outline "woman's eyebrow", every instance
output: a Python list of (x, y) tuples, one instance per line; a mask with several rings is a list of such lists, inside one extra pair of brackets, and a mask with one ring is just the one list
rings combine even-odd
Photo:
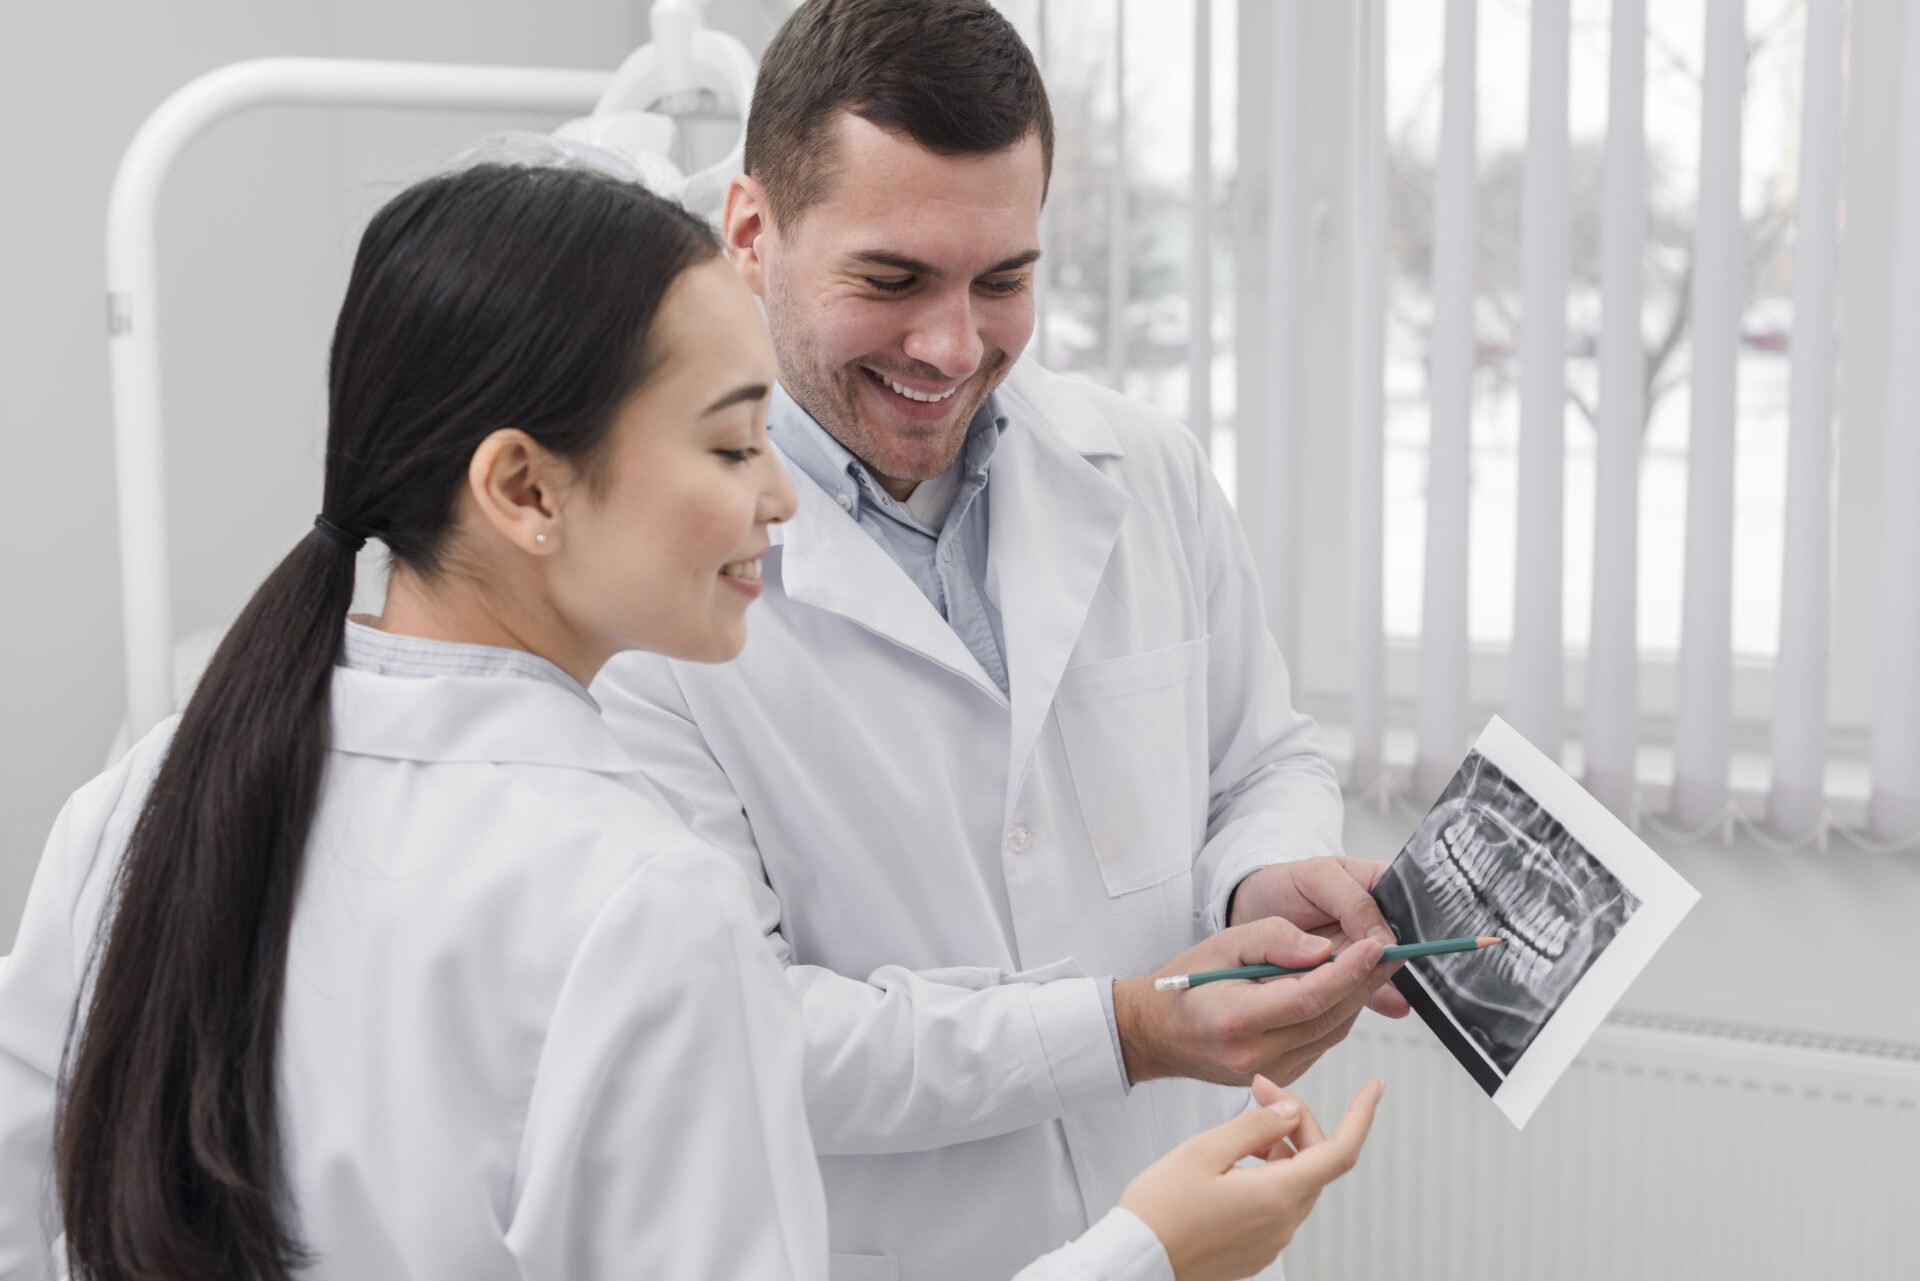
[(769, 394), (769, 385), (764, 383), (753, 383), (740, 386), (722, 396), (702, 412), (703, 416), (715, 413), (739, 403), (760, 401)]

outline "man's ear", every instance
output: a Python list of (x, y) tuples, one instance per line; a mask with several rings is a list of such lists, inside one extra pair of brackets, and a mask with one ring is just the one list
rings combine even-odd
[(476, 449), (468, 468), (468, 490), (484, 521), (498, 533), (531, 555), (544, 555), (559, 549), (561, 529), (560, 511), (564, 494), (574, 481), (573, 467), (544, 448), (522, 430), (506, 427), (489, 434)]
[(730, 182), (722, 217), (723, 242), (730, 260), (754, 293), (765, 298), (766, 262), (763, 251), (763, 238), (773, 234), (772, 219), (764, 188), (755, 178), (744, 174), (734, 177)]

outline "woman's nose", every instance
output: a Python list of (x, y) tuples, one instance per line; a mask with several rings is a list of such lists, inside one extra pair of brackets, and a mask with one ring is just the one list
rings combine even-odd
[(761, 523), (776, 524), (790, 519), (797, 508), (796, 492), (785, 467), (771, 446), (763, 449), (759, 457), (763, 465), (770, 469), (763, 485), (760, 507)]

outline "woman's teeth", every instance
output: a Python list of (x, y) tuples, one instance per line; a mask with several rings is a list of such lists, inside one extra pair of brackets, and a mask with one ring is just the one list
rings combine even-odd
[(762, 561), (758, 558), (749, 560), (731, 563), (723, 567), (722, 575), (757, 580), (762, 577)]
[(875, 376), (894, 392), (908, 399), (924, 403), (938, 403), (952, 396), (958, 389), (959, 384), (940, 394), (930, 394), (913, 389), (875, 372)]

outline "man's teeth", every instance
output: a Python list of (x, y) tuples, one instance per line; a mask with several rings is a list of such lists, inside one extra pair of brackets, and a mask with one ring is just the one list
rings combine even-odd
[(918, 391), (897, 382), (881, 374), (876, 374), (891, 390), (904, 397), (918, 402), (929, 403), (938, 403), (952, 396), (958, 389), (958, 385), (940, 394), (931, 394)]
[(755, 580), (762, 578), (762, 561), (758, 558), (732, 563), (723, 567), (722, 575)]

